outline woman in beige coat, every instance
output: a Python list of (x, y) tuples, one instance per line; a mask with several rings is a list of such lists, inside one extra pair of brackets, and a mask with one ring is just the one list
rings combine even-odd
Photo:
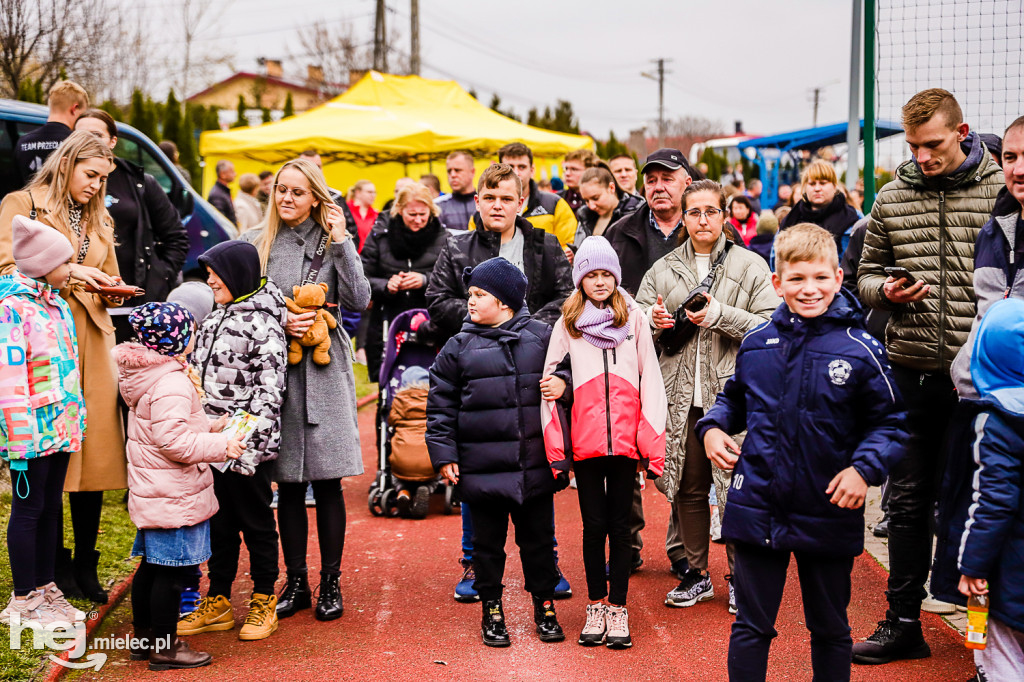
[[(694, 432), (694, 424), (712, 404), (725, 382), (735, 372), (735, 359), (745, 333), (766, 321), (781, 302), (772, 288), (768, 267), (761, 256), (729, 241), (723, 231), (725, 220), (725, 194), (717, 183), (706, 180), (691, 183), (682, 196), (686, 241), (658, 262), (644, 275), (636, 299), (641, 307), (650, 308), (652, 324), (662, 335), (666, 327), (691, 325), (693, 333), (676, 354), (661, 353), (660, 364), (668, 400), (667, 440), (664, 475), (656, 482), (673, 506), (665, 548), (681, 583), (666, 596), (667, 606), (687, 607), (715, 596), (707, 569), (710, 535), (709, 491), (713, 482), (716, 488), (720, 515), (724, 510), (730, 473), (714, 468)], [(712, 280), (709, 293), (704, 295), (705, 305), (695, 313), (679, 310), (694, 289), (710, 276)], [(735, 614), (735, 602), (730, 582), (729, 609)], [(732, 548), (727, 548), (730, 572), (732, 568)]]
[(124, 301), (86, 292), (85, 284), (112, 285), (119, 281), (112, 222), (104, 206), (107, 176), (114, 167), (112, 152), (88, 132), (74, 132), (56, 149), (24, 190), (8, 194), (0, 205), (0, 274), (10, 274), (14, 269), (11, 222), (15, 215), (30, 216), (53, 227), (70, 240), (76, 251), (71, 263), (72, 281), (60, 294), (68, 301), (75, 323), (86, 408), (86, 431), (82, 451), (71, 456), (64, 487), (69, 494), (75, 541), (73, 564), (68, 550), (58, 547), (57, 584), (67, 596), (85, 596), (102, 604), (108, 599), (95, 573), (99, 554), (95, 550), (104, 490), (126, 489), (126, 463), (122, 420), (117, 401), (117, 373), (111, 353), (114, 343), (114, 329), (107, 308), (121, 305)]

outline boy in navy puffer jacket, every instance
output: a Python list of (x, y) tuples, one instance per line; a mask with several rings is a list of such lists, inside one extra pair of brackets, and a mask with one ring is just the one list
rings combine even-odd
[(973, 500), (960, 546), (959, 566), (961, 574), (959, 589), (964, 594), (989, 594), (988, 640), (986, 648), (974, 652), (980, 680), (1024, 680), (1024, 487), (1024, 358), (1019, 351), (1024, 339), (1024, 300), (1008, 299), (993, 303), (978, 326), (970, 366), (974, 386), (980, 396), (979, 406), (982, 410), (974, 421), (975, 444), (973, 450), (977, 470), (973, 478)]
[[(739, 612), (731, 634), (728, 661), (730, 680), (765, 680), (768, 656), (791, 553), (798, 563), (805, 615), (810, 635), (814, 679), (849, 680), (852, 645), (847, 615), (853, 559), (863, 551), (863, 503), (868, 485), (879, 485), (902, 450), (904, 415), (884, 348), (864, 330), (857, 301), (841, 289), (842, 278), (833, 237), (820, 227), (803, 223), (781, 233), (776, 241), (777, 271), (772, 277), (777, 293), (785, 300), (768, 322), (746, 334), (737, 357), (735, 374), (726, 384), (713, 407), (696, 427), (710, 458), (719, 468), (734, 469), (722, 535), (735, 543), (735, 580)], [(741, 450), (728, 435), (748, 430)]]
[(526, 276), (508, 260), (497, 256), (465, 271), (463, 278), (469, 292), (469, 320), (443, 348), (430, 370), (426, 440), (432, 464), (470, 506), (474, 535), (473, 563), (476, 576), (474, 586), (483, 604), (482, 639), (487, 646), (504, 647), (510, 644), (502, 607), (502, 583), (509, 518), (515, 526), (527, 591), (533, 595), (535, 624), (542, 642), (564, 641), (552, 601), (559, 578), (554, 558), (553, 493), (568, 485), (568, 471), (555, 474), (549, 466), (541, 429), (541, 396), (540, 387), (551, 330), (547, 324), (531, 319), (524, 302), (527, 286)]

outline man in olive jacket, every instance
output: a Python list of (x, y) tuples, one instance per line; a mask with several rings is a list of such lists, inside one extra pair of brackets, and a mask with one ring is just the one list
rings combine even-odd
[[(857, 278), (861, 298), (869, 307), (892, 312), (886, 335), (886, 345), (896, 382), (908, 410), (906, 430), (910, 435), (904, 459), (890, 469), (888, 604), (886, 618), (866, 641), (855, 643), (852, 656), (855, 663), (885, 663), (896, 659), (928, 657), (931, 652), (922, 635), (919, 617), (931, 560), (932, 540), (931, 521), (943, 465), (947, 436), (945, 428), (953, 420), (958, 398), (949, 374), (952, 361), (967, 338), (976, 311), (972, 282), (975, 240), (992, 209), (1004, 175), (976, 134), (970, 132), (955, 97), (943, 89), (929, 89), (916, 94), (903, 108), (903, 125), (913, 158), (897, 168), (896, 178), (881, 190), (872, 209)], [(887, 276), (885, 267), (905, 267), (915, 281)]]

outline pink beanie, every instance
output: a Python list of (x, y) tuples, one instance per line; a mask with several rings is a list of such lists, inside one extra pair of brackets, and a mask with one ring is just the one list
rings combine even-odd
[(62, 264), (68, 262), (74, 254), (74, 250), (68, 239), (53, 227), (21, 215), (16, 215), (12, 221), (13, 243), (13, 254), (17, 268), (28, 277), (41, 278), (56, 269)]
[(574, 285), (578, 289), (584, 276), (595, 270), (606, 270), (614, 276), (617, 283), (621, 283), (621, 268), (618, 256), (608, 241), (602, 236), (591, 236), (584, 239), (577, 251), (573, 261), (572, 276)]

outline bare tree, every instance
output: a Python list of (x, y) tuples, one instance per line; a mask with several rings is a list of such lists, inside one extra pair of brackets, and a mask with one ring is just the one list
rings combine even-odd
[(190, 82), (206, 82), (216, 67), (229, 63), (231, 57), (221, 49), (204, 49), (198, 44), (213, 41), (217, 44), (215, 30), (221, 26), (220, 21), (233, 0), (180, 0), (180, 4), (170, 10), (172, 23), (181, 25), (182, 44), (181, 67), (177, 88), (185, 97), (191, 95)]
[(711, 138), (724, 135), (724, 127), (720, 121), (715, 121), (701, 116), (685, 115), (666, 122), (666, 136), (671, 137), (696, 138)]
[(327, 24), (317, 24), (311, 27), (299, 30), (300, 47), (289, 55), (291, 59), (302, 60), (317, 64), (322, 67), (325, 84), (348, 84), (350, 71), (367, 69), (372, 62), (372, 43), (358, 40), (353, 25), (349, 22), (341, 22), (334, 29)]
[(82, 0), (0, 0), (0, 73), (4, 94), (15, 97), (23, 81), (30, 78), (42, 81), (47, 89), (59, 76), (61, 68), (65, 67), (77, 44), (76, 37), (72, 35), (76, 28), (76, 20), (81, 17), (80, 6)]

